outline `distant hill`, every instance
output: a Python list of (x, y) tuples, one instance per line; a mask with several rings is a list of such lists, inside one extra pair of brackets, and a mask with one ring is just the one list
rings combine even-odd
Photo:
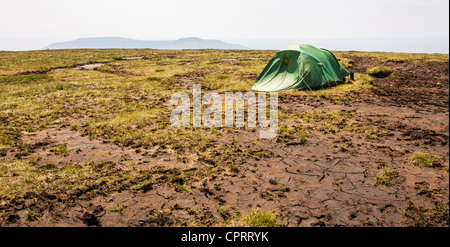
[(148, 41), (117, 37), (99, 37), (95, 38), (82, 38), (70, 41), (53, 43), (43, 49), (68, 49), (91, 48), (140, 48), (163, 49), (250, 49), (241, 45), (226, 43), (220, 40), (206, 40), (194, 37), (190, 38), (183, 38), (176, 40), (162, 40)]

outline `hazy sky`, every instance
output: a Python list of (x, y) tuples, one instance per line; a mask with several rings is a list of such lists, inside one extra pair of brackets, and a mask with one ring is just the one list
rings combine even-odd
[(382, 37), (405, 38), (449, 39), (449, 0), (443, 0), (276, 0), (166, 0), (158, 1), (122, 0), (63, 0), (0, 0), (0, 50), (39, 49), (53, 42), (64, 41), (85, 37), (93, 37), (116, 36), (147, 40), (168, 39), (177, 39), (183, 37), (199, 37), (207, 39), (237, 40), (248, 39), (291, 39), (378, 38)]

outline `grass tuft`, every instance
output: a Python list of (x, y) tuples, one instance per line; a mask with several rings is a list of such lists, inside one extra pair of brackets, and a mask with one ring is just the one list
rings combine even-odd
[(280, 225), (276, 220), (276, 218), (277, 214), (273, 211), (264, 211), (256, 208), (249, 211), (247, 215), (244, 216), (244, 221), (247, 226), (252, 227), (279, 227)]
[(437, 159), (437, 158), (425, 152), (421, 152), (419, 151), (417, 152), (416, 152), (409, 157), (409, 160), (411, 164), (421, 167), (435, 167), (440, 166), (440, 164)]
[(392, 170), (392, 169), (388, 167), (384, 167), (380, 169), (378, 173), (375, 177), (376, 183), (376, 185), (385, 186), (391, 186), (396, 178), (399, 176), (398, 172)]
[(69, 154), (69, 150), (67, 148), (67, 144), (62, 144), (50, 150), (52, 152), (57, 155), (66, 156)]
[(385, 67), (374, 67), (374, 68), (367, 70), (367, 74), (368, 74), (374, 77), (379, 78), (384, 78), (390, 76), (392, 73), (393, 72), (392, 69)]

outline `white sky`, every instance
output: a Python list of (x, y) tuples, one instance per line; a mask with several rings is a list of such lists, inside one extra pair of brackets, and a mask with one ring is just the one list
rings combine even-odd
[(406, 38), (444, 38), (449, 36), (449, 0), (344, 0), (340, 1), (326, 0), (170, 0), (155, 1), (125, 0), (121, 1), (113, 0), (0, 0), (0, 50), (31, 49), (38, 49), (53, 42), (64, 41), (85, 37), (104, 37), (109, 36), (133, 38), (145, 40), (176, 39), (183, 37), (198, 37), (206, 39), (239, 40), (247, 39), (350, 38), (375, 38), (383, 37)]

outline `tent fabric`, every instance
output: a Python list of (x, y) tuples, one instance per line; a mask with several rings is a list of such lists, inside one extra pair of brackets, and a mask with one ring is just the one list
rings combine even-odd
[(343, 82), (345, 77), (349, 75), (349, 71), (342, 66), (331, 52), (324, 49), (320, 49), (310, 45), (301, 45), (290, 46), (285, 49), (279, 51), (271, 60), (262, 72), (252, 87), (253, 90), (260, 91), (283, 91), (294, 90), (311, 89), (325, 86), (332, 82)]

